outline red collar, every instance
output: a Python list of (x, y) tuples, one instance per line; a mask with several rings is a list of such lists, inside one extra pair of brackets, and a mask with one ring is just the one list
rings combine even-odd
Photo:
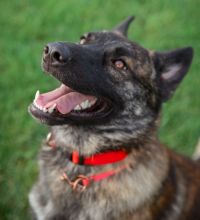
[[(71, 156), (71, 161), (75, 164), (90, 166), (97, 166), (111, 164), (121, 161), (127, 157), (128, 153), (124, 150), (118, 150), (114, 151), (109, 151), (102, 153), (95, 154), (91, 156), (85, 157), (79, 157), (81, 156), (77, 153), (79, 152), (74, 151)], [(63, 173), (62, 177), (61, 175), (61, 180), (63, 180), (67, 181), (70, 186), (71, 186), (73, 190), (82, 192), (83, 191), (89, 186), (91, 182), (98, 182), (115, 175), (123, 170), (127, 168), (127, 166), (125, 165), (121, 165), (114, 169), (111, 169), (107, 171), (95, 174), (90, 176), (78, 175), (74, 180), (70, 180), (67, 174), (68, 173)]]
[[(84, 157), (79, 155), (78, 151), (73, 151), (69, 159), (75, 164), (81, 165), (92, 166), (99, 166), (116, 163), (121, 161), (125, 159), (128, 155), (128, 152), (123, 149), (120, 150), (108, 151), (107, 152), (99, 153), (89, 156)], [(73, 190), (84, 191), (91, 182), (97, 182), (103, 180), (116, 174), (127, 168), (127, 166), (125, 165), (121, 165), (114, 169), (113, 169), (93, 175), (89, 176), (79, 175), (73, 180), (70, 180), (66, 172), (62, 174), (61, 179), (67, 181), (70, 186), (71, 186)], [(51, 132), (47, 137), (47, 143), (50, 147), (55, 148), (56, 148), (56, 144), (54, 139), (52, 139)]]
[[(120, 161), (126, 158), (128, 154), (128, 152), (123, 149), (118, 150), (108, 151), (104, 152), (95, 154), (91, 156), (86, 156), (84, 157), (80, 155), (79, 154), (77, 151), (73, 151), (69, 158), (74, 164), (82, 165), (93, 166), (105, 165), (115, 163)], [(46, 142), (50, 147), (55, 148), (57, 147), (57, 145), (54, 138), (53, 139), (52, 133), (49, 133), (47, 136)]]
[(122, 150), (109, 151), (92, 155), (93, 156), (85, 156), (87, 157), (80, 156), (78, 152), (74, 150), (71, 156), (71, 160), (74, 164), (85, 165), (92, 166), (96, 166), (110, 164), (118, 162), (126, 158), (128, 154), (125, 150), (121, 149)]

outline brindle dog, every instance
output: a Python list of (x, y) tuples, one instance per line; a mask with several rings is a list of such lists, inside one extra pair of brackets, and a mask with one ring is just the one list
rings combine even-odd
[[(79, 43), (67, 43), (63, 42), (49, 43), (44, 49), (42, 61), (43, 70), (61, 82), (61, 86), (55, 90), (42, 94), (37, 92), (34, 102), (30, 105), (29, 110), (36, 119), (51, 126), (51, 133), (43, 144), (39, 159), (40, 171), (39, 179), (32, 189), (29, 198), (35, 219), (42, 220), (64, 219), (71, 220), (180, 220), (195, 220), (200, 219), (200, 165), (196, 162), (169, 150), (159, 142), (157, 135), (160, 111), (163, 103), (169, 99), (187, 72), (191, 63), (193, 55), (193, 49), (189, 47), (166, 52), (156, 52), (148, 50), (134, 42), (127, 39), (127, 29), (134, 17), (130, 17), (111, 31), (91, 32), (83, 35)], [(112, 155), (105, 159), (108, 161), (100, 165), (94, 164), (90, 165), (81, 163), (86, 157), (93, 158), (99, 155), (105, 156), (108, 152)], [(126, 152), (124, 158), (119, 160), (116, 152)]]

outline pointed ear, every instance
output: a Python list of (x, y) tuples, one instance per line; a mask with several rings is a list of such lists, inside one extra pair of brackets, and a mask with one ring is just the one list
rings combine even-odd
[(128, 18), (123, 21), (113, 29), (113, 31), (118, 33), (126, 37), (127, 37), (128, 30), (130, 23), (134, 20), (134, 16), (129, 16)]
[(159, 52), (154, 54), (154, 63), (157, 74), (158, 81), (160, 85), (159, 84), (161, 95), (161, 97), (163, 101), (167, 101), (173, 94), (176, 89), (186, 74), (189, 68), (192, 61), (193, 55), (193, 49), (190, 47), (186, 47), (188, 48), (183, 48), (168, 52), (163, 53), (159, 53)]

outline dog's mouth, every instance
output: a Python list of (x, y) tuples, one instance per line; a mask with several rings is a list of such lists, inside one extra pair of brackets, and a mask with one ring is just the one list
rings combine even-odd
[(51, 91), (42, 94), (38, 91), (36, 92), (34, 100), (32, 104), (30, 105), (29, 110), (34, 117), (38, 119), (42, 122), (51, 125), (65, 124), (66, 123), (73, 122), (80, 123), (88, 121), (88, 122), (92, 122), (96, 120), (102, 119), (109, 115), (112, 110), (112, 106), (110, 101), (105, 98), (98, 98), (94, 96), (90, 95), (86, 95), (78, 92), (63, 84), (61, 86)]

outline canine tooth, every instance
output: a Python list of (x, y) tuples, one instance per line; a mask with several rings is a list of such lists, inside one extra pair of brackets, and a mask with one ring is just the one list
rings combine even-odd
[(56, 103), (47, 110), (49, 111), (47, 112), (52, 113), (56, 107)]
[(81, 109), (80, 105), (78, 105), (73, 109), (76, 110), (81, 110)]
[(37, 99), (40, 94), (39, 90), (38, 89), (35, 95), (35, 99), (33, 100), (37, 100)]
[(52, 135), (51, 131), (50, 134), (49, 132), (46, 138), (46, 141), (49, 142), (52, 136)]

